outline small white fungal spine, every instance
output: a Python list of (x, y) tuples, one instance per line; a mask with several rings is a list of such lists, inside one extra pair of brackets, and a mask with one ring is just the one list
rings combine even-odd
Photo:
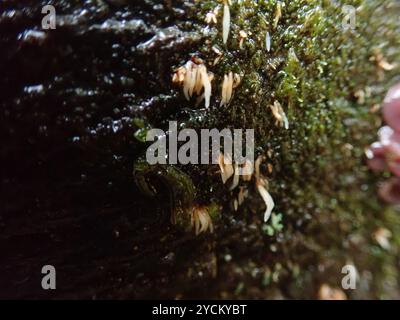
[(286, 130), (289, 129), (289, 124), (288, 119), (281, 105), (278, 101), (275, 101), (273, 106), (272, 104), (270, 107), (274, 116), (276, 120), (276, 123), (274, 124), (278, 125), (283, 126)]
[(215, 12), (209, 12), (206, 14), (205, 21), (208, 24), (214, 23), (215, 24), (217, 23), (217, 19), (215, 14), (213, 13)]
[(227, 156), (224, 156), (222, 153), (219, 155), (218, 162), (221, 172), (221, 178), (224, 185), (228, 179), (234, 174), (234, 170), (233, 168), (231, 159)]
[(234, 169), (234, 174), (232, 184), (229, 189), (231, 191), (233, 190), (238, 186), (239, 182), (239, 177), (240, 179), (239, 172), (239, 165), (236, 163), (235, 162)]
[(267, 222), (271, 215), (273, 209), (275, 205), (272, 197), (268, 191), (267, 189), (268, 185), (268, 183), (267, 179), (262, 176), (260, 172), (260, 166), (262, 162), (265, 158), (262, 156), (260, 156), (256, 159), (255, 164), (255, 177), (256, 181), (255, 184), (258, 191), (266, 205), (266, 210), (264, 214), (264, 222)]
[(267, 32), (266, 35), (266, 49), (269, 53), (270, 52), (271, 46), (271, 41), (269, 32)]
[(220, 106), (224, 106), (228, 104), (232, 98), (233, 88), (235, 88), (240, 84), (241, 80), (240, 76), (239, 75), (235, 73), (229, 72), (229, 74), (225, 74), (222, 86), (221, 101)]
[(281, 7), (281, 3), (279, 2), (278, 2), (276, 8), (274, 19), (274, 29), (276, 28), (280, 19), (282, 15)]
[(265, 180), (260, 178), (256, 180), (256, 185), (257, 189), (266, 205), (266, 210), (264, 214), (264, 222), (268, 221), (271, 215), (273, 209), (275, 205), (273, 200), (270, 194), (265, 187), (266, 187), (266, 183), (267, 184)]
[(214, 76), (209, 76), (207, 72), (207, 68), (203, 65), (202, 64), (199, 68), (200, 76), (200, 81), (202, 84), (204, 88), (205, 108), (208, 108), (210, 105), (210, 100), (212, 88), (211, 90), (211, 80), (213, 77)]
[(223, 23), (223, 43), (226, 44), (228, 39), (230, 28), (230, 11), (228, 1), (225, 0), (224, 3)]
[(217, 56), (214, 60), (212, 64), (214, 66), (220, 61), (223, 55), (223, 53), (218, 47), (214, 46), (212, 48), (213, 52), (217, 54)]
[(214, 229), (208, 208), (205, 206), (195, 206), (192, 208), (191, 217), (191, 225), (193, 229), (194, 227), (195, 233), (197, 236), (201, 233), (208, 231), (212, 233)]
[(243, 49), (243, 45), (244, 41), (248, 36), (246, 32), (242, 30), (239, 33), (239, 48), (242, 49)]

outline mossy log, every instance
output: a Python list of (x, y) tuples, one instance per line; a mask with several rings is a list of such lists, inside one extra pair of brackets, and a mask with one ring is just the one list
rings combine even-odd
[[(260, 298), (316, 298), (322, 284), (340, 288), (343, 265), (355, 264), (359, 275), (358, 290), (345, 291), (347, 298), (400, 298), (400, 218), (398, 210), (382, 202), (377, 196), (377, 184), (386, 176), (371, 173), (365, 165), (364, 148), (376, 139), (376, 131), (382, 124), (380, 113), (376, 111), (387, 89), (399, 80), (400, 5), (395, 1), (354, 0), (350, 1), (300, 0), (276, 1), (232, 0), (230, 34), (225, 46), (222, 37), (223, 1), (85, 0), (3, 0), (0, 11), (0, 91), (2, 143), (2, 203), (0, 217), (0, 298)], [(249, 195), (236, 212), (232, 203), (239, 190), (230, 191), (221, 181), (217, 166), (180, 165), (158, 169), (155, 198), (144, 193), (134, 168), (143, 158), (148, 146), (141, 138), (146, 127), (167, 129), (170, 119), (187, 128), (254, 128), (257, 154), (266, 157), (260, 169), (269, 180), (269, 189), (276, 205), (271, 221), (263, 222), (264, 203), (252, 183), (239, 182)], [(173, 72), (191, 59), (201, 59), (214, 75), (210, 109), (205, 109), (193, 99), (187, 101), (180, 87), (172, 82)], [(217, 207), (212, 217), (215, 231), (198, 235), (171, 222), (171, 212), (191, 204)], [(231, 71), (239, 75), (241, 82), (228, 106), (220, 106), (222, 80)], [(42, 265), (54, 265), (57, 271), (57, 290), (44, 291), (41, 287)], [(58, 14), (56, 30), (41, 29), (42, 6), (53, 4)], [(357, 7), (355, 29), (343, 29), (343, 4)], [(289, 129), (276, 125), (270, 106), (279, 101), (288, 119)], [(373, 235), (378, 227), (391, 230), (390, 248), (381, 248)], [(393, 64), (392, 70), (382, 70), (379, 58)], [(216, 24), (204, 20), (217, 7)], [(270, 51), (266, 47), (266, 32), (270, 35)]]

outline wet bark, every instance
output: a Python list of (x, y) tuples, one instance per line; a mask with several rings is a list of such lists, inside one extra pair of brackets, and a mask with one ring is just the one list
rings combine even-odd
[[(192, 261), (200, 250), (207, 257), (211, 250), (205, 242), (170, 228), (168, 195), (162, 196), (157, 202), (144, 198), (137, 188), (132, 176), (133, 164), (145, 147), (133, 137), (136, 130), (133, 120), (138, 117), (157, 125), (169, 117), (175, 118), (177, 101), (181, 99), (171, 87), (171, 66), (179, 64), (184, 53), (191, 51), (202, 38), (190, 30), (191, 4), (180, 1), (169, 2), (137, 1), (127, 6), (114, 1), (53, 1), (57, 14), (57, 26), (55, 30), (42, 30), (41, 21), (44, 16), (40, 10), (49, 1), (3, 1), (0, 18), (1, 64), (1, 131), (5, 142), (2, 147), (2, 181), (1, 246), (0, 296), (10, 298), (142, 298), (171, 297), (186, 290), (194, 290), (182, 272), (187, 261)], [(57, 272), (57, 291), (47, 292), (41, 289), (41, 267), (46, 264), (55, 265)]]

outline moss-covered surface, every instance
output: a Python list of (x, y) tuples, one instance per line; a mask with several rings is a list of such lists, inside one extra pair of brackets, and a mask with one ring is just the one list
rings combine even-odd
[[(342, 276), (341, 269), (345, 264), (354, 264), (358, 269), (362, 288), (347, 293), (349, 298), (381, 297), (398, 296), (398, 238), (394, 237), (391, 252), (381, 249), (371, 235), (379, 227), (385, 227), (397, 235), (400, 219), (396, 211), (385, 207), (376, 197), (376, 179), (364, 165), (363, 149), (374, 139), (380, 123), (380, 115), (371, 111), (373, 106), (381, 102), (385, 91), (394, 81), (397, 70), (385, 75), (385, 79), (379, 79), (381, 71), (374, 60), (374, 53), (379, 47), (388, 61), (399, 61), (399, 52), (395, 47), (399, 42), (397, 18), (399, 8), (392, 2), (359, 1), (338, 3), (326, 1), (282, 1), (282, 15), (275, 29), (273, 24), (277, 1), (240, 1), (231, 5), (231, 33), (226, 47), (222, 44), (221, 23), (211, 31), (210, 40), (199, 51), (199, 56), (208, 62), (216, 58), (210, 47), (216, 44), (225, 53), (219, 63), (210, 69), (215, 73), (215, 91), (219, 94), (223, 76), (230, 71), (240, 74), (243, 79), (229, 107), (220, 108), (217, 102), (199, 127), (255, 128), (256, 142), (260, 154), (269, 155), (262, 172), (267, 173), (267, 163), (273, 164), (273, 172), (269, 174), (270, 190), (277, 205), (275, 211), (283, 215), (283, 230), (271, 236), (262, 233), (262, 208), (257, 199), (252, 199), (237, 214), (228, 210), (223, 229), (235, 228), (230, 223), (244, 224), (240, 232), (219, 238), (223, 244), (229, 243), (228, 248), (222, 245), (218, 264), (221, 269), (221, 283), (227, 284), (221, 296), (236, 297), (268, 297), (270, 292), (280, 292), (283, 297), (300, 298), (315, 297), (320, 284), (325, 283), (339, 288)], [(290, 124), (289, 130), (273, 125), (275, 121), (269, 107), (276, 99), (283, 105)], [(342, 30), (342, 6), (350, 4), (357, 8), (357, 24), (355, 30)], [(214, 1), (201, 2), (202, 16), (217, 5)], [(264, 43), (267, 30), (271, 34), (272, 49), (267, 53)], [(241, 50), (239, 44), (239, 30), (243, 30), (249, 35)], [(224, 254), (232, 255), (233, 259), (225, 263)], [(359, 89), (368, 97), (357, 99)], [(217, 198), (221, 199), (229, 193), (224, 189)], [(259, 196), (250, 186), (252, 198)], [(248, 243), (241, 251), (239, 242)]]
[[(17, 246), (4, 242), (7, 255), (2, 274), (13, 280), (3, 285), (11, 296), (47, 295), (35, 288), (33, 275), (43, 262), (56, 264), (61, 270), (58, 297), (279, 298), (315, 298), (322, 283), (340, 288), (342, 266), (354, 263), (361, 278), (355, 291), (346, 291), (348, 298), (399, 298), (399, 276), (400, 217), (395, 208), (388, 207), (377, 198), (376, 187), (382, 177), (370, 173), (364, 162), (364, 148), (375, 140), (381, 117), (373, 106), (380, 103), (388, 87), (397, 81), (398, 67), (391, 71), (382, 71), (374, 59), (379, 49), (388, 62), (400, 61), (399, 5), (394, 1), (282, 1), (282, 16), (274, 29), (277, 1), (231, 1), (231, 31), (226, 47), (222, 42), (222, 1), (161, 2), (143, 1), (118, 5), (101, 1), (53, 1), (62, 13), (76, 18), (63, 16), (64, 25), (48, 35), (43, 45), (26, 41), (21, 48), (15, 40), (18, 34), (40, 22), (40, 5), (9, 0), (6, 10), (29, 8), (15, 18), (2, 17), (0, 25), (10, 27), (0, 38), (7, 49), (0, 57), (21, 72), (17, 76), (3, 63), (1, 85), (8, 90), (2, 93), (6, 135), (13, 142), (4, 147), (9, 172), (2, 183), (6, 187), (17, 185), (6, 192), (10, 199), (2, 219), (4, 240), (21, 239)], [(267, 227), (262, 221), (264, 205), (252, 183), (240, 183), (249, 190), (249, 197), (236, 213), (231, 206), (238, 190), (231, 192), (222, 183), (215, 166), (180, 166), (144, 171), (164, 176), (156, 189), (166, 186), (156, 199), (142, 195), (138, 176), (132, 176), (132, 166), (142, 160), (146, 147), (139, 130), (150, 127), (166, 129), (168, 120), (176, 120), (185, 128), (255, 128), (257, 155), (267, 156), (260, 169), (268, 178), (270, 191), (276, 204), (273, 217)], [(194, 56), (201, 58), (214, 74), (212, 103), (209, 111), (196, 106), (195, 99), (187, 103), (180, 88), (171, 84), (172, 71)], [(212, 206), (215, 233), (197, 236), (181, 230), (169, 222), (171, 209), (193, 199), (193, 203)], [(223, 75), (230, 71), (240, 74), (242, 81), (228, 106), (220, 107), (219, 102)], [(355, 30), (342, 30), (342, 7), (345, 3), (357, 7)], [(280, 102), (289, 120), (289, 130), (276, 126), (270, 107), (276, 99)], [(379, 226), (392, 231), (391, 249), (382, 249), (372, 236)], [(205, 15), (218, 5), (218, 24), (206, 28)], [(28, 93), (22, 88), (39, 83), (45, 85), (39, 93)], [(105, 21), (126, 19), (132, 24), (99, 26)], [(217, 56), (210, 48), (215, 45), (224, 53), (218, 64), (211, 65)], [(195, 190), (184, 195), (181, 190), (188, 178)], [(243, 48), (239, 47), (239, 30), (248, 32)], [(271, 51), (265, 49), (266, 31), (271, 34)], [(29, 164), (24, 167), (20, 157), (32, 152)], [(26, 224), (38, 226), (32, 230), (19, 232)], [(25, 242), (33, 236), (38, 239), (29, 246)], [(20, 195), (24, 191), (29, 194), (19, 203)], [(27, 258), (32, 260), (29, 268), (24, 264)], [(13, 256), (15, 250), (20, 253), (19, 259)], [(174, 183), (181, 176), (180, 186)], [(85, 8), (89, 13), (79, 15)], [(25, 18), (31, 11), (31, 20)]]

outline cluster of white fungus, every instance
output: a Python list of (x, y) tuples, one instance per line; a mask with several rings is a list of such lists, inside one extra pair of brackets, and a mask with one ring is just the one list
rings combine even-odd
[[(260, 156), (256, 160), (254, 164), (248, 161), (241, 165), (232, 162), (232, 159), (221, 153), (218, 160), (222, 181), (225, 185), (229, 179), (231, 183), (229, 188), (230, 192), (237, 188), (240, 182), (240, 176), (243, 181), (248, 182), (254, 178), (255, 186), (266, 206), (266, 210), (264, 214), (264, 221), (267, 222), (271, 215), (274, 206), (274, 202), (268, 190), (268, 180), (260, 174), (260, 165), (264, 158)], [(193, 59), (188, 61), (185, 65), (178, 68), (173, 75), (173, 82), (180, 84), (183, 88), (183, 93), (188, 101), (194, 94), (198, 95), (198, 102), (205, 99), (205, 108), (209, 108), (210, 104), (210, 98), (212, 93), (211, 82), (214, 77), (212, 73), (208, 72), (206, 67), (200, 59)], [(191, 210), (191, 225), (197, 235), (207, 231), (213, 232), (213, 226), (208, 207), (195, 205)], [(236, 73), (230, 72), (225, 74), (222, 83), (221, 97), (220, 106), (227, 106), (232, 99), (233, 91), (241, 82), (241, 77)], [(231, 0), (223, 0), (222, 35), (223, 44), (226, 45), (229, 37), (231, 20), (230, 11)], [(276, 124), (288, 129), (289, 123), (285, 113), (279, 102), (275, 101), (270, 107), (272, 113), (276, 120)], [(234, 210), (237, 211), (239, 206), (243, 203), (248, 194), (248, 189), (244, 186), (240, 186), (237, 198), (234, 199), (233, 204)], [(206, 24), (216, 24), (220, 6), (217, 6), (214, 10), (207, 13), (205, 19)], [(282, 14), (282, 6), (280, 2), (277, 2), (273, 22), (273, 29), (276, 29)], [(218, 55), (210, 65), (215, 66), (223, 56), (223, 52), (217, 47), (213, 45), (212, 50)], [(243, 44), (249, 34), (242, 30), (239, 33), (239, 48), (243, 50)], [(271, 49), (271, 37), (268, 30), (265, 37), (265, 48), (268, 53)], [(272, 167), (270, 164), (267, 169), (272, 173)], [(240, 175), (239, 170), (244, 170)]]
[(213, 227), (212, 220), (210, 216), (208, 207), (204, 206), (195, 206), (192, 208), (191, 217), (191, 225), (194, 230), (196, 235), (199, 235), (200, 233), (207, 232), (208, 230), (212, 233), (214, 229)]
[[(264, 214), (264, 222), (268, 221), (275, 205), (272, 197), (268, 191), (268, 180), (260, 174), (260, 165), (264, 158), (265, 157), (259, 156), (256, 160), (254, 166), (254, 174), (251, 161), (246, 161), (242, 166), (243, 173), (248, 172), (250, 173), (248, 174), (239, 175), (239, 164), (233, 164), (230, 158), (221, 153), (218, 158), (218, 162), (220, 169), (222, 181), (224, 185), (233, 175), (231, 186), (229, 188), (230, 191), (234, 190), (239, 184), (240, 175), (243, 181), (250, 181), (254, 175), (255, 180), (255, 186), (266, 206), (266, 210)], [(237, 211), (238, 207), (243, 203), (249, 192), (244, 187), (240, 187), (237, 199), (234, 199), (233, 204), (234, 210)]]
[(207, 13), (205, 18), (205, 22), (208, 24), (214, 23), (215, 25), (217, 22), (217, 16), (219, 11), (219, 7), (216, 7), (214, 10)]
[[(179, 67), (176, 71), (173, 76), (173, 82), (181, 84), (183, 87), (183, 92), (187, 100), (191, 98), (193, 94), (200, 95), (200, 101), (205, 98), (205, 108), (208, 108), (210, 104), (210, 99), (212, 92), (211, 82), (214, 77), (212, 73), (208, 73), (206, 67), (203, 63), (197, 64), (189, 60), (184, 66)], [(203, 93), (201, 93), (204, 87)]]
[(220, 104), (221, 106), (228, 105), (232, 97), (233, 89), (237, 87), (240, 83), (241, 79), (239, 75), (235, 73), (229, 72), (229, 74), (224, 74), (224, 79), (222, 85), (221, 100)]

